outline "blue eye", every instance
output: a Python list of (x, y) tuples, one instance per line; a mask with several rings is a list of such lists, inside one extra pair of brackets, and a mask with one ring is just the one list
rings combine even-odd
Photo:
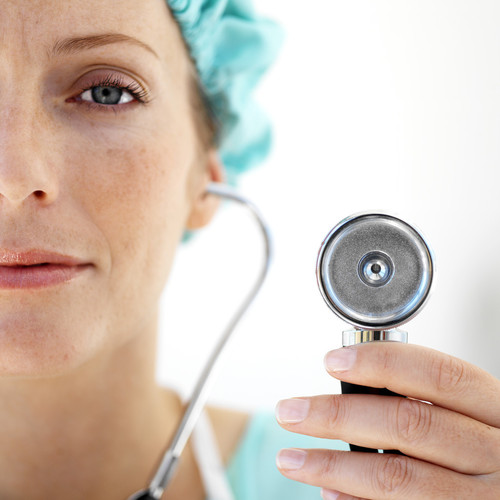
[(145, 89), (135, 82), (127, 83), (118, 75), (108, 75), (105, 77), (98, 77), (93, 81), (80, 90), (80, 94), (76, 97), (69, 100), (71, 101), (79, 101), (87, 105), (89, 108), (99, 110), (111, 110), (116, 111), (121, 109), (125, 110), (129, 106), (120, 106), (134, 101), (141, 104), (145, 104), (149, 102), (149, 94)]
[(95, 103), (103, 105), (111, 105), (124, 104), (134, 100), (134, 96), (129, 92), (121, 88), (112, 86), (95, 86), (88, 90), (84, 91), (81, 95), (82, 100), (88, 100), (92, 99)]

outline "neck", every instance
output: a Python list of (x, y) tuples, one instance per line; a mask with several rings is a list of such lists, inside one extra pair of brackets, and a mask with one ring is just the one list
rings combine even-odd
[(156, 339), (156, 320), (143, 333), (112, 352), (103, 352), (69, 374), (49, 378), (0, 380), (0, 426), (2, 437), (0, 441), (0, 498), (22, 498), (123, 499), (147, 485), (162, 453), (171, 438), (182, 412), (177, 396), (157, 386), (155, 379)]

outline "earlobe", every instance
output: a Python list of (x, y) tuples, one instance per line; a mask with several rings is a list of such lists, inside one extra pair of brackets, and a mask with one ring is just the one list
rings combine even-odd
[(224, 169), (215, 149), (212, 148), (207, 155), (205, 168), (196, 187), (190, 213), (186, 222), (186, 229), (191, 230), (200, 229), (209, 223), (215, 214), (220, 203), (219, 197), (208, 195), (206, 192), (207, 185), (211, 182), (224, 182)]

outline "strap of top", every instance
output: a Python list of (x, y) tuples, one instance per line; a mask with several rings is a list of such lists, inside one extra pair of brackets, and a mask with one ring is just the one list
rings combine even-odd
[(212, 425), (206, 411), (202, 412), (193, 432), (192, 438), (193, 448), (207, 496), (207, 500), (235, 500), (229, 484), (225, 470), (216, 441)]

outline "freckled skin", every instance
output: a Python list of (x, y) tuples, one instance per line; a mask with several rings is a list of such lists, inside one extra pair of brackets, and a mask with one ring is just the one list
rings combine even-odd
[[(192, 66), (178, 29), (163, 0), (113, 0), (0, 0), (0, 247), (17, 250), (43, 249), (77, 257), (93, 265), (73, 281), (44, 289), (0, 290), (0, 471), (0, 498), (15, 498), (20, 490), (27, 499), (123, 499), (144, 487), (176, 426), (182, 409), (178, 396), (157, 386), (155, 376), (158, 301), (184, 230), (206, 225), (217, 208), (217, 199), (203, 196), (208, 182), (221, 180), (222, 169), (213, 150), (202, 150), (189, 94)], [(120, 103), (121, 111), (111, 112), (88, 108), (82, 100), (82, 92), (95, 78), (118, 74), (125, 82), (143, 86), (149, 91), (150, 104)], [(61, 38), (119, 32), (137, 38), (154, 49), (158, 59), (142, 48), (123, 42), (49, 59), (50, 48)], [(166, 499), (205, 497), (189, 448)]]
[[(78, 256), (95, 264), (95, 269), (76, 286), (72, 285), (41, 293), (0, 294), (0, 374), (56, 373), (77, 365), (100, 349), (124, 342), (155, 314), (156, 302), (170, 268), (176, 246), (185, 226), (192, 197), (190, 176), (199, 175), (196, 135), (189, 103), (188, 86), (189, 64), (180, 36), (162, 0), (143, 2), (139, 9), (136, 1), (105, 2), (84, 0), (67, 2), (2, 2), (0, 30), (7, 47), (0, 50), (3, 71), (0, 80), (2, 97), (1, 114), (7, 117), (0, 131), (0, 223), (3, 246), (48, 248)], [(97, 60), (102, 68), (122, 67), (148, 81), (153, 102), (148, 106), (136, 104), (117, 114), (86, 110), (82, 104), (65, 102), (78, 93), (78, 77), (95, 72), (85, 70)], [(150, 44), (160, 56), (159, 61), (142, 49), (126, 44), (116, 44), (52, 60), (45, 59), (47, 50), (59, 37), (123, 31)], [(29, 194), (36, 190), (45, 191), (48, 199), (40, 200)], [(22, 347), (22, 358), (8, 356)], [(19, 319), (22, 312), (30, 320), (28, 325)]]

